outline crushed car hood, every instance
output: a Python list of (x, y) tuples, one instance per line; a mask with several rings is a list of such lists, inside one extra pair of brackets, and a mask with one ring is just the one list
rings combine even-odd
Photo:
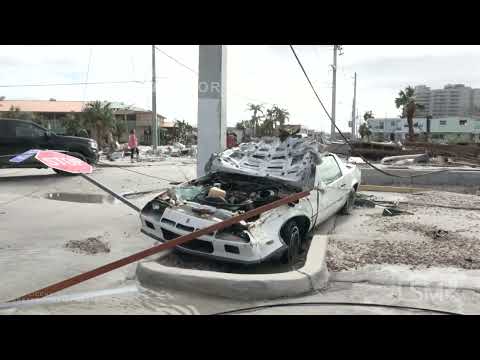
[(236, 148), (229, 149), (221, 153), (213, 154), (205, 168), (205, 172), (208, 174), (220, 171), (223, 172), (236, 173), (261, 177), (271, 177), (295, 186), (300, 186), (304, 189), (313, 189), (315, 172), (315, 166), (320, 162), (320, 158), (326, 153), (321, 153), (319, 144), (315, 140), (290, 137), (282, 141), (280, 138), (265, 138), (258, 142), (243, 143)]

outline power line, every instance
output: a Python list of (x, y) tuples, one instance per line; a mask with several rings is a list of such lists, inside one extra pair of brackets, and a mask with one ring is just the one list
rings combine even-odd
[(128, 168), (116, 165), (104, 163), (105, 162), (99, 162), (100, 165), (106, 165), (109, 167), (117, 168), (118, 169), (131, 172), (148, 177), (159, 180), (164, 181), (170, 182), (174, 182), (176, 181), (172, 179), (168, 179), (155, 176), (143, 173), (135, 170), (129, 169)]
[[(156, 46), (154, 46), (156, 50), (157, 50), (181, 66), (185, 68), (198, 76), (198, 71), (197, 71), (186, 65), (174, 57), (170, 55)], [(251, 101), (259, 102), (272, 105), (273, 103), (250, 97), (245, 96), (241, 94), (235, 92), (231, 92), (235, 95)]]
[[(351, 144), (338, 127), (334, 121), (325, 107), (314, 87), (311, 81), (295, 51), (292, 45), (289, 46), (308, 82), (316, 97), (327, 116), (330, 120), (333, 125), (349, 147), (353, 152), (353, 147)], [(365, 158), (361, 154), (357, 154), (361, 157), (363, 161), (374, 169), (386, 175), (394, 177), (403, 178), (410, 178), (428, 175), (436, 173), (446, 172), (450, 170), (443, 170), (427, 173), (422, 174), (412, 175), (403, 176), (389, 173), (377, 167), (371, 163)]]
[(87, 87), (89, 74), (91, 62), (92, 54), (92, 47), (90, 47), (88, 63), (87, 68), (85, 81), (86, 83), (84, 89), (83, 96), (83, 100), (84, 102), (86, 97), (86, 93)]
[(64, 83), (55, 83), (33, 84), (18, 84), (0, 85), (0, 87), (4, 88), (25, 87), (40, 87), (63, 86), (86, 85), (93, 85), (112, 84), (135, 83), (143, 84), (151, 82), (151, 80), (127, 80), (125, 81), (115, 81), (93, 82), (86, 82)]
[(157, 51), (161, 52), (161, 53), (169, 58), (181, 66), (198, 75), (198, 72), (193, 69), (190, 67), (181, 62), (177, 59), (167, 53), (161, 49), (156, 46), (154, 46)]

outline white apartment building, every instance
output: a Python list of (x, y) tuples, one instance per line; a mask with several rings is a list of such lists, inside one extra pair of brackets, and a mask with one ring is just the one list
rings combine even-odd
[(417, 103), (424, 105), (425, 109), (417, 111), (416, 117), (425, 117), (430, 114), (435, 118), (450, 117), (458, 116), (462, 117), (469, 116), (475, 113), (475, 103), (478, 108), (478, 113), (480, 113), (480, 89), (473, 89), (462, 84), (448, 84), (442, 89), (431, 89), (425, 85), (421, 85), (415, 86), (415, 96)]

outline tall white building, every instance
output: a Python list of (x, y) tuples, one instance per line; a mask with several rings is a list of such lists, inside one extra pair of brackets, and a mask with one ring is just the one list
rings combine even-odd
[(448, 84), (442, 89), (435, 89), (433, 90), (424, 85), (415, 86), (415, 95), (417, 103), (424, 105), (425, 109), (417, 111), (416, 117), (424, 117), (431, 114), (434, 118), (458, 116), (467, 116), (472, 115), (475, 111), (475, 104), (477, 104), (478, 112), (480, 112), (480, 89), (473, 89), (462, 84)]
[(473, 114), (479, 116), (480, 114), (480, 89), (473, 89), (472, 94), (472, 108)]
[(415, 87), (415, 98), (417, 103), (423, 105), (425, 108), (421, 110), (417, 108), (416, 115), (418, 117), (424, 117), (429, 114), (431, 113), (430, 109), (431, 89), (425, 85), (420, 85)]

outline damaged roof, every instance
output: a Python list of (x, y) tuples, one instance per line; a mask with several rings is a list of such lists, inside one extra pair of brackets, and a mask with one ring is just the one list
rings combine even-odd
[(241, 144), (237, 148), (229, 149), (219, 154), (213, 154), (205, 169), (207, 173), (220, 171), (224, 172), (237, 173), (262, 177), (271, 177), (288, 183), (295, 186), (305, 188), (312, 188), (314, 183), (315, 167), (320, 161), (320, 158), (325, 154), (320, 151), (319, 143), (311, 139), (306, 139), (289, 137), (283, 141), (279, 138), (265, 138), (258, 142), (253, 142)]

